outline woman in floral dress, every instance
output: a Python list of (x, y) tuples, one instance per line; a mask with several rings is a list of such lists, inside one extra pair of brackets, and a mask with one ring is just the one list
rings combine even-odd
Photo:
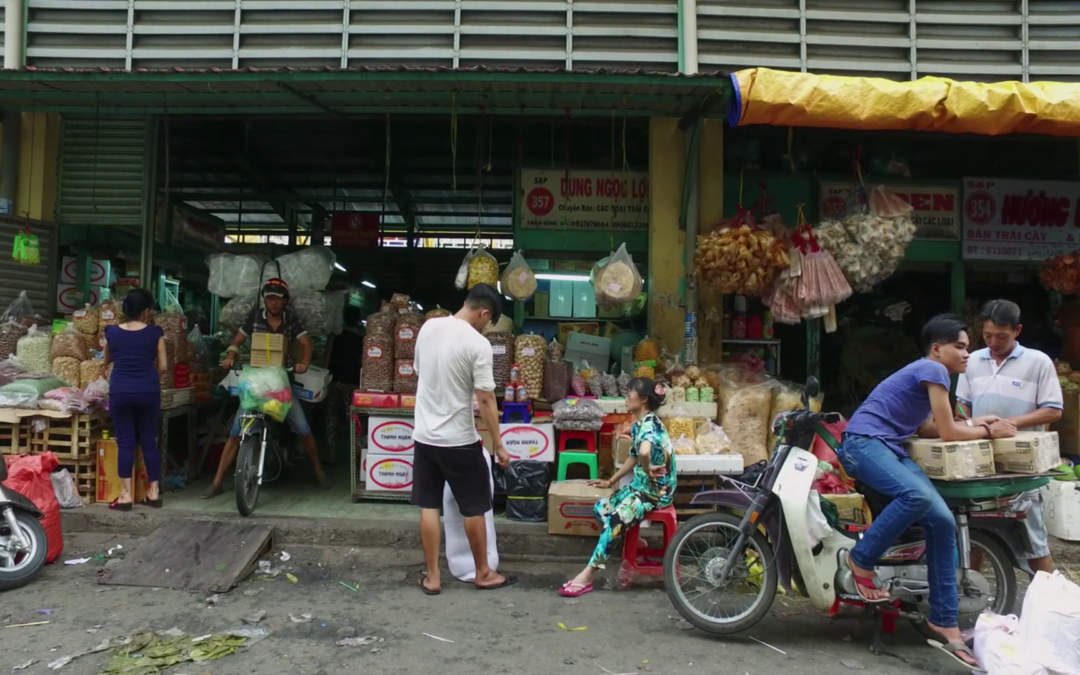
[(582, 572), (562, 586), (558, 593), (566, 597), (578, 597), (592, 591), (594, 578), (598, 569), (604, 569), (607, 558), (617, 551), (621, 538), (628, 529), (640, 523), (650, 511), (673, 505), (676, 483), (675, 459), (670, 438), (656, 413), (664, 401), (665, 393), (663, 386), (648, 378), (636, 378), (631, 382), (626, 401), (627, 410), (637, 418), (630, 428), (632, 443), (629, 458), (610, 480), (590, 481), (594, 486), (610, 488), (632, 472), (633, 476), (631, 484), (618, 490), (609, 498), (601, 499), (593, 509), (603, 526), (599, 541), (589, 562)]

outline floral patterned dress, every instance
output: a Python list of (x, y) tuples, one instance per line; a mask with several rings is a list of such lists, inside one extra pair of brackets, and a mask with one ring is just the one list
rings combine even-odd
[(667, 467), (667, 474), (657, 479), (652, 479), (641, 465), (635, 466), (631, 483), (615, 492), (612, 497), (599, 500), (594, 510), (603, 527), (599, 541), (590, 560), (589, 565), (603, 570), (607, 558), (616, 551), (620, 538), (631, 527), (642, 522), (646, 514), (654, 510), (672, 505), (675, 496), (676, 478), (675, 458), (671, 440), (665, 428), (655, 413), (650, 412), (631, 427), (632, 444), (630, 455), (634, 458), (639, 457), (639, 449), (644, 442), (651, 442), (650, 465)]

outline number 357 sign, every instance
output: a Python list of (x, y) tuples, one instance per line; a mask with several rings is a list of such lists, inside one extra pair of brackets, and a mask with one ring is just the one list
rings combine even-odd
[(521, 173), (521, 190), (520, 227), (526, 229), (627, 230), (646, 230), (648, 226), (648, 178), (646, 173), (599, 171), (534, 170), (523, 169)]

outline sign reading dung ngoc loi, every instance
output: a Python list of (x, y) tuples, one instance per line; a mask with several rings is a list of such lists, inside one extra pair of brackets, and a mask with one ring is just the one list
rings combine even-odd
[(555, 229), (645, 231), (648, 226), (648, 177), (646, 173), (603, 171), (523, 170), (520, 181), (521, 191), (520, 228), (525, 229)]
[(1080, 249), (1080, 190), (1076, 182), (980, 178), (965, 178), (963, 196), (963, 255), (964, 259), (1040, 261)]

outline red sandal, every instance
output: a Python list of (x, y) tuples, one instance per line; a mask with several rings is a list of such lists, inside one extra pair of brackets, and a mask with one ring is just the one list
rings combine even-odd
[(133, 507), (133, 503), (120, 503), (118, 498), (110, 503), (108, 507), (111, 510), (125, 512), (130, 512)]
[(571, 598), (577, 598), (594, 590), (593, 584), (585, 584), (587, 585), (576, 584), (571, 581), (567, 581), (558, 591), (561, 596)]
[(850, 570), (854, 580), (858, 594), (865, 603), (872, 604), (876, 604), (889, 601), (889, 597), (874, 599), (870, 599), (863, 593), (863, 589), (882, 590), (878, 585), (876, 577), (869, 577), (858, 575), (849, 554), (846, 559), (846, 563)]

